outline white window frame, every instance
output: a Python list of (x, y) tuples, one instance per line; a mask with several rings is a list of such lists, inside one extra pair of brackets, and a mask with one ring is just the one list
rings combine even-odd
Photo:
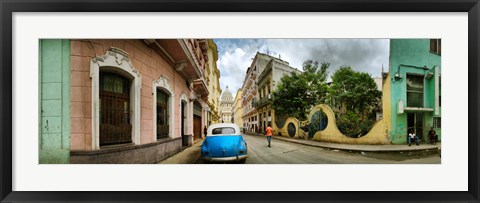
[[(180, 94), (180, 101), (179, 105), (180, 109), (182, 106), (182, 102), (185, 102), (186, 104), (184, 108), (186, 108), (185, 111), (186, 116), (183, 118), (180, 111), (181, 118), (179, 119), (183, 119), (184, 125), (184, 130), (183, 130), (185, 134), (189, 134), (188, 127), (189, 121), (188, 123), (188, 118), (190, 118), (189, 113), (190, 113), (189, 108), (189, 100), (187, 94), (185, 92), (182, 92), (181, 96)], [(184, 136), (182, 135), (181, 135), (179, 136)]]
[(91, 122), (92, 130), (92, 150), (100, 149), (100, 126), (99, 113), (100, 107), (99, 90), (100, 92), (99, 82), (100, 72), (104, 70), (116, 70), (114, 69), (122, 70), (122, 73), (126, 73), (131, 80), (130, 95), (130, 100), (131, 104), (130, 106), (132, 113), (131, 117), (132, 131), (132, 142), (136, 145), (140, 145), (140, 106), (141, 80), (141, 76), (139, 71), (132, 64), (128, 54), (124, 51), (120, 49), (111, 47), (104, 56), (95, 56), (90, 62), (90, 73), (92, 93), (92, 124)]

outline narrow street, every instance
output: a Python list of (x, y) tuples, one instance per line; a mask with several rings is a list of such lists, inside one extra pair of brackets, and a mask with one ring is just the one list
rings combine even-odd
[[(402, 153), (398, 152), (384, 153), (377, 153), (369, 152), (365, 153), (357, 152), (350, 152), (338, 150), (330, 150), (322, 148), (302, 145), (276, 139), (272, 139), (272, 147), (268, 149), (266, 138), (261, 136), (251, 135), (243, 135), (248, 145), (248, 154), (249, 156), (245, 163), (248, 164), (345, 164), (343, 163), (350, 164), (438, 164), (442, 162), (437, 152), (410, 152)], [(202, 164), (206, 163), (202, 159), (198, 159), (196, 164)]]

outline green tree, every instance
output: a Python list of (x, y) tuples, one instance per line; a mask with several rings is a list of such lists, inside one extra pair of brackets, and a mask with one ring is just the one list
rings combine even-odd
[(336, 106), (337, 124), (342, 133), (352, 137), (359, 137), (366, 134), (371, 128), (375, 122), (375, 110), (379, 109), (381, 98), (381, 92), (378, 90), (375, 82), (368, 73), (357, 72), (348, 67), (342, 67), (333, 74), (330, 94)]
[(303, 63), (303, 73), (295, 73), (294, 71), (291, 75), (287, 75), (281, 78), (276, 91), (273, 92), (273, 107), (277, 115), (282, 116), (292, 116), (301, 119), (305, 119), (309, 109), (314, 105), (324, 102), (328, 87), (326, 81), (328, 74), (327, 70), (330, 64), (325, 62), (321, 64), (320, 68), (317, 61), (308, 60)]
[(332, 79), (332, 84), (331, 89), (336, 102), (341, 104), (345, 107), (347, 111), (351, 111), (359, 113), (361, 112), (370, 111), (378, 105), (379, 100), (380, 102), (381, 92), (377, 90), (377, 86), (375, 82), (368, 73), (360, 72), (353, 71), (350, 67), (342, 67), (333, 74)]
[(311, 93), (311, 105), (315, 105), (319, 103), (323, 103), (326, 101), (326, 97), (328, 90), (328, 86), (326, 82), (328, 75), (327, 70), (331, 64), (327, 62), (322, 62), (320, 68), (317, 61), (308, 60), (303, 63), (303, 74), (309, 86), (309, 93)]

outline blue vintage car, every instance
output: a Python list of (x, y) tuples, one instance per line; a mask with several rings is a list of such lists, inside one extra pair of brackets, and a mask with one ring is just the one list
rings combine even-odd
[(220, 162), (232, 161), (245, 162), (248, 156), (247, 153), (247, 144), (243, 138), (240, 131), (238, 125), (234, 124), (223, 123), (221, 124), (214, 124), (209, 127), (207, 131), (207, 135), (205, 140), (203, 141), (201, 149), (201, 156), (205, 161)]

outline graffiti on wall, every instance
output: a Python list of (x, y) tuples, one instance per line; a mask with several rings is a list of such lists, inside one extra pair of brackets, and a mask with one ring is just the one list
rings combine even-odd
[(307, 120), (300, 121), (296, 118), (292, 117), (284, 118), (276, 118), (275, 122), (277, 135), (298, 139), (308, 139), (327, 142), (358, 144), (390, 144), (389, 130), (387, 128), (386, 121), (382, 119), (376, 122), (368, 133), (361, 137), (355, 138), (349, 137), (345, 135), (338, 129), (334, 112), (330, 107), (324, 104), (319, 104), (311, 109)]
[(320, 110), (312, 114), (314, 115), (310, 118), (310, 123), (307, 125), (309, 126), (308, 131), (308, 137), (310, 140), (314, 136), (316, 132), (323, 131), (327, 126), (328, 122), (328, 118), (326, 114), (320, 108)]

